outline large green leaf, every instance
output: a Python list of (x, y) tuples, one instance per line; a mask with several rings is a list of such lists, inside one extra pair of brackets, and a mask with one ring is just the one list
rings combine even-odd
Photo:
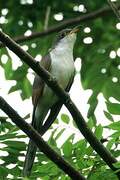
[(69, 116), (65, 114), (63, 114), (61, 115), (61, 119), (64, 123), (68, 124), (70, 120)]
[(70, 157), (72, 154), (72, 143), (70, 141), (66, 141), (63, 146), (62, 149), (63, 147), (63, 152), (65, 157)]
[[(119, 131), (120, 129), (120, 121), (116, 122), (114, 122), (108, 125), (107, 127), (114, 130), (118, 130)], [(119, 133), (120, 133), (120, 132), (119, 132)]]
[(112, 114), (117, 114), (115, 115), (120, 114), (120, 104), (116, 103), (114, 103), (106, 102), (107, 107), (108, 111)]
[(101, 125), (98, 125), (95, 130), (95, 134), (98, 139), (101, 139), (102, 138), (103, 128)]

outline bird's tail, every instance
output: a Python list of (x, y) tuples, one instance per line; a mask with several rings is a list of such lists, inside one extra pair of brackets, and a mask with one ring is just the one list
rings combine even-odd
[[(23, 170), (23, 177), (29, 177), (31, 173), (31, 171), (34, 161), (37, 149), (37, 147), (34, 142), (30, 139), (29, 142), (27, 150), (27, 153), (25, 159)], [(38, 111), (35, 110), (37, 110), (36, 107), (34, 107), (33, 112), (32, 122), (32, 126), (41, 134), (41, 130), (43, 121), (48, 111), (46, 107), (46, 109), (42, 109), (42, 107), (38, 107)]]
[[(31, 173), (31, 171), (35, 157), (37, 149), (37, 147), (31, 139), (30, 138), (29, 143), (27, 149), (27, 151), (24, 164), (23, 168), (23, 172), (22, 173), (23, 177), (29, 177)], [(33, 109), (32, 121), (32, 125), (35, 129), (36, 120), (35, 115), (36, 105)]]
[(26, 177), (30, 176), (31, 171), (35, 157), (37, 149), (37, 147), (33, 142), (32, 140), (29, 140), (29, 142), (26, 156), (24, 164), (23, 172), (23, 176)]

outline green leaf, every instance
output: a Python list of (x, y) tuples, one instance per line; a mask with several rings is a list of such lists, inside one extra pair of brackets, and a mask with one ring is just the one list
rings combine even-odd
[(24, 180), (30, 180), (30, 179), (26, 177), (24, 178), (22, 179)]
[(106, 149), (111, 149), (113, 145), (114, 143), (115, 145), (115, 139), (114, 138), (110, 140), (109, 140), (106, 147), (108, 148)]
[(88, 111), (87, 117), (89, 118), (93, 116), (94, 116), (94, 112), (96, 108), (98, 103), (97, 96), (98, 94), (97, 93), (93, 93), (90, 97), (88, 101), (88, 104), (90, 104), (90, 107)]
[(55, 166), (52, 162), (48, 162), (50, 163), (44, 164), (41, 166), (39, 167), (38, 165), (37, 171), (39, 172), (39, 176), (42, 177), (47, 176), (49, 173), (49, 176), (54, 176), (58, 175), (59, 171), (59, 170), (56, 165)]
[(13, 86), (9, 89), (8, 94), (9, 94), (18, 90), (19, 90), (19, 88), (16, 84), (15, 86)]
[(107, 127), (114, 130), (120, 130), (120, 121), (112, 123), (107, 126), (105, 127)]
[(95, 134), (98, 139), (100, 140), (102, 138), (103, 128), (101, 125), (98, 125), (95, 130)]
[(114, 138), (119, 138), (120, 136), (120, 131), (118, 131), (114, 133), (110, 136)]
[(70, 120), (68, 115), (64, 114), (61, 115), (61, 119), (64, 123), (68, 124)]
[(0, 135), (0, 141), (6, 140), (7, 139), (16, 138), (16, 134), (2, 134), (4, 135)]
[(87, 121), (89, 122), (87, 123), (89, 128), (92, 129), (94, 126), (94, 121), (92, 117), (89, 117), (91, 118)]
[(86, 151), (87, 144), (85, 140), (84, 139), (79, 141), (75, 144), (74, 143), (75, 155), (77, 159), (78, 159), (83, 156), (85, 155)]
[(70, 180), (70, 177), (66, 175), (66, 177), (64, 174), (62, 177), (61, 175), (61, 180)]
[(16, 141), (12, 141), (8, 140), (3, 142), (5, 143), (5, 144), (12, 148), (19, 149), (17, 150), (21, 149), (21, 150), (25, 149), (25, 142)]
[(50, 180), (50, 177), (48, 176), (44, 176), (44, 180)]
[(104, 113), (108, 120), (112, 121), (113, 123), (114, 121), (114, 120), (111, 114), (106, 111), (104, 111)]
[(74, 146), (76, 149), (79, 148), (81, 149), (83, 146), (83, 150), (85, 148), (87, 144), (85, 140), (86, 139), (83, 139), (74, 144)]
[(66, 141), (63, 145), (62, 147), (64, 156), (66, 157), (70, 157), (72, 154), (72, 143), (70, 141)]
[(54, 147), (57, 147), (56, 142), (54, 138), (54, 135), (56, 131), (54, 130), (51, 134), (49, 138), (48, 143)]
[(28, 113), (24, 118), (25, 121), (27, 119), (30, 118), (30, 113)]
[(117, 162), (112, 165), (116, 168), (119, 168), (120, 170), (120, 161)]
[(15, 177), (18, 178), (18, 176), (21, 176), (21, 170), (18, 166), (17, 164), (15, 167), (11, 169), (11, 173), (14, 175), (14, 179)]
[(2, 166), (0, 166), (0, 176), (2, 180), (2, 178), (5, 179), (2, 177), (6, 177), (4, 176), (8, 175), (9, 170), (6, 168)]
[(19, 67), (14, 71), (13, 70), (14, 75), (13, 73), (13, 79), (17, 81), (17, 82), (21, 82), (24, 81), (25, 77), (26, 79), (28, 69), (27, 65), (23, 64), (23, 65)]
[(62, 135), (65, 130), (66, 129), (62, 129), (57, 135), (56, 134), (55, 141)]
[(5, 77), (8, 81), (9, 80), (11, 79), (13, 74), (12, 67), (12, 60), (11, 62), (10, 58), (4, 66), (5, 72)]
[[(120, 89), (119, 91), (120, 87), (119, 83), (116, 83), (112, 82), (112, 78), (110, 78), (109, 80), (108, 78), (108, 82), (107, 80), (103, 89), (103, 92), (104, 96), (107, 100), (108, 102), (109, 100), (110, 97), (114, 97), (116, 100), (120, 101)], [(114, 75), (113, 76), (114, 78)]]
[(89, 180), (98, 180), (100, 179), (105, 180), (109, 180), (107, 179), (112, 180), (114, 180), (112, 179), (117, 180), (118, 180), (117, 176), (114, 174), (116, 173), (114, 173), (110, 170), (105, 169), (105, 166), (104, 168), (103, 166), (104, 170), (102, 169), (101, 171), (101, 168), (97, 168), (97, 170), (93, 171), (88, 179)]
[(32, 89), (32, 87), (30, 82), (26, 77), (23, 81), (22, 94), (23, 99), (31, 97)]
[(88, 156), (92, 155), (93, 152), (93, 148), (90, 146), (86, 148), (86, 153)]
[(107, 107), (108, 111), (112, 114), (119, 115), (120, 113), (120, 104), (116, 103), (112, 103), (106, 102)]
[(48, 160), (48, 158), (41, 152), (39, 153), (38, 154), (38, 162), (39, 160), (38, 164), (44, 161), (47, 162)]

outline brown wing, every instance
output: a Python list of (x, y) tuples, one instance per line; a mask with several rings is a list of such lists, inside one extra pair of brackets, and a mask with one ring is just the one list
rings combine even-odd
[[(32, 100), (34, 106), (33, 110), (32, 119), (32, 124), (34, 128), (36, 128), (35, 125), (35, 113), (38, 101), (40, 101), (40, 96), (41, 98), (44, 88), (45, 84), (41, 77), (36, 74), (35, 77), (33, 85)], [(46, 55), (45, 58), (44, 56), (40, 62), (40, 65), (46, 69), (48, 71), (50, 71), (51, 63), (51, 59), (49, 55), (50, 54)]]
[[(44, 82), (41, 77), (36, 74), (35, 77), (33, 85), (32, 100), (34, 106), (36, 106), (38, 102), (38, 101), (42, 95), (45, 83)], [(49, 55), (49, 53), (47, 56), (43, 57), (41, 61), (40, 60), (40, 65), (48, 71), (50, 71), (51, 63), (51, 59)]]
[[(45, 120), (45, 124), (41, 127), (40, 131), (39, 131), (42, 136), (48, 129), (52, 124), (57, 117), (58, 114), (63, 104), (62, 101), (58, 100), (51, 108), (50, 113), (46, 121)], [(74, 72), (69, 81), (65, 90), (66, 92), (70, 92), (69, 91), (73, 83), (75, 74), (75, 69)]]

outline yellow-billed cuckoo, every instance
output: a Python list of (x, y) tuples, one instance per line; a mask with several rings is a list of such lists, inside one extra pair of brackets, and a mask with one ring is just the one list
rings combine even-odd
[[(48, 54), (48, 55), (44, 56), (40, 62), (41, 67), (42, 66), (54, 76), (57, 80), (60, 86), (68, 92), (72, 84), (74, 76), (74, 64), (73, 53), (73, 49), (76, 39), (76, 32), (78, 31), (78, 27), (73, 29), (66, 29), (61, 31), (58, 35), (54, 45), (53, 45)], [(39, 132), (45, 118), (49, 110), (57, 103), (59, 99), (55, 94), (44, 82), (38, 75), (36, 75), (34, 80), (33, 87), (32, 101), (34, 106), (32, 123), (33, 127)], [(23, 171), (23, 176), (29, 176), (31, 171), (35, 156), (37, 147), (30, 139), (29, 143), (25, 161)]]

